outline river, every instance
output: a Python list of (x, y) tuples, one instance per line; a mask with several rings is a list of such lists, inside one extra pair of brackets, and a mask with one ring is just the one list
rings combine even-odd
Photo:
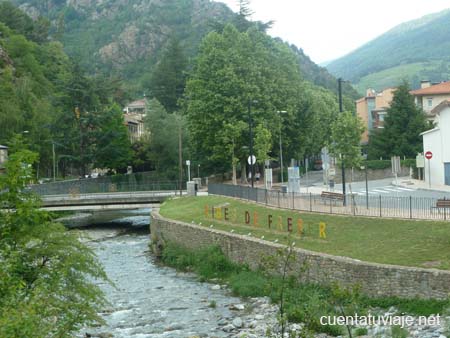
[[(159, 265), (149, 252), (149, 209), (115, 212), (113, 221), (108, 213), (101, 214), (109, 221), (100, 225), (92, 225), (82, 229), (91, 239), (88, 244), (94, 249), (108, 276), (114, 283), (116, 288), (104, 282), (100, 285), (111, 305), (101, 314), (106, 322), (105, 326), (86, 329), (79, 333), (79, 337), (89, 336), (96, 337), (137, 337), (141, 338), (160, 337), (228, 337), (229, 335), (222, 330), (225, 319), (231, 320), (234, 316), (233, 304), (241, 304), (241, 299), (230, 296), (223, 288), (218, 290), (210, 284), (199, 282), (194, 275), (177, 272), (173, 269)], [(97, 217), (97, 222), (101, 222), (101, 217)]]

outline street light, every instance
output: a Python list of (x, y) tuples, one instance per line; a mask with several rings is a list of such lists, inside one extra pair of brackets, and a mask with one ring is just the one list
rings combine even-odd
[[(341, 161), (342, 181), (343, 202), (344, 207), (346, 204), (346, 200), (345, 171), (344, 159), (344, 155), (343, 153)], [(343, 111), (342, 89), (342, 82), (343, 82), (342, 78), (338, 78), (338, 90), (339, 106), (339, 110), (341, 114)]]
[(282, 143), (282, 121), (281, 114), (285, 114), (288, 112), (286, 111), (277, 111), (280, 117), (279, 132), (280, 132), (279, 137), (280, 156), (280, 160), (281, 176), (281, 182), (283, 185), (284, 181), (283, 164)]
[(252, 125), (253, 123), (251, 113), (251, 105), (252, 103), (256, 104), (259, 102), (256, 100), (249, 100), (248, 103), (248, 112), (249, 124), (250, 144), (250, 163), (251, 181), (251, 185), (252, 189), (254, 186), (254, 175), (253, 146), (253, 134)]

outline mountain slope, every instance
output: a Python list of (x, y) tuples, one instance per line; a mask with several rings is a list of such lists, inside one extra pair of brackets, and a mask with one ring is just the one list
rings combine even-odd
[[(362, 80), (367, 84), (366, 76), (373, 76), (378, 73), (384, 71), (384, 77), (392, 77), (392, 80), (381, 83), (377, 81), (373, 84), (374, 88), (395, 85), (405, 77), (411, 82), (414, 88), (423, 77), (433, 81), (447, 80), (449, 75), (450, 55), (450, 9), (441, 12), (429, 15), (400, 25), (364, 45), (347, 55), (328, 64), (327, 69), (336, 76), (342, 77), (351, 81), (357, 85)], [(420, 63), (421, 67), (408, 67), (401, 69), (397, 67)]]
[[(14, 0), (13, 2), (35, 19), (41, 15), (51, 20), (53, 37), (62, 41), (68, 54), (78, 59), (83, 67), (92, 73), (100, 72), (121, 77), (136, 94), (142, 94), (155, 67), (162, 57), (165, 48), (173, 37), (177, 38), (182, 45), (185, 56), (192, 60), (195, 56), (200, 42), (208, 32), (222, 27), (229, 22), (242, 22), (237, 19), (237, 14), (232, 12), (225, 4), (206, 0), (105, 0), (101, 1), (87, 0)], [(336, 92), (336, 80), (326, 69), (319, 67), (306, 56), (300, 48), (292, 47), (298, 56), (301, 71), (305, 79), (315, 84)], [(354, 98), (358, 94), (348, 85), (343, 92)]]

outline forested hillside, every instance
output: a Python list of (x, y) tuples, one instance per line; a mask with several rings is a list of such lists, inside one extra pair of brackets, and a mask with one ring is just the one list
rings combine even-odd
[(352, 81), (362, 93), (367, 86), (369, 86), (379, 90), (386, 87), (397, 85), (404, 79), (410, 80), (413, 88), (418, 88), (421, 79), (428, 79), (434, 82), (449, 80), (450, 70), (450, 9), (438, 13), (426, 16), (420, 19), (401, 24), (384, 34), (347, 55), (330, 63), (326, 68), (334, 75)]
[[(316, 155), (329, 140), (330, 128), (337, 112), (337, 80), (323, 68), (316, 65), (298, 48), (265, 34), (270, 23), (250, 22), (244, 0), (239, 13), (234, 13), (223, 4), (202, 0), (141, 1), (137, 0), (107, 0), (100, 2), (85, 0), (55, 1), (21, 1), (16, 1), (32, 18), (8, 2), (0, 2), (2, 76), (0, 98), (0, 122), (9, 128), (2, 128), (0, 143), (10, 144), (14, 135), (20, 134), (32, 149), (40, 153), (40, 161), (36, 168), (38, 177), (71, 173), (84, 175), (94, 168), (105, 168), (123, 171), (129, 165), (138, 170), (155, 170), (168, 180), (178, 177), (178, 135), (173, 131), (182, 129), (183, 153), (207, 173), (228, 171), (248, 156), (248, 102), (255, 99), (255, 150), (260, 158), (277, 159), (279, 155), (278, 135), (283, 134), (284, 157), (299, 159)], [(121, 109), (130, 100), (140, 97), (145, 93), (149, 100), (146, 128), (150, 132), (137, 142), (130, 144)], [(346, 109), (352, 110), (356, 93), (348, 84), (344, 89)], [(207, 111), (212, 114), (208, 119), (201, 115)], [(278, 110), (288, 111), (282, 116), (276, 114)], [(206, 88), (197, 87), (199, 79)], [(226, 155), (231, 148), (236, 153)], [(53, 160), (57, 173), (53, 172)]]
[[(19, 134), (32, 150), (40, 153), (40, 163), (36, 169), (51, 168), (53, 143), (58, 153), (57, 161), (65, 171), (69, 166), (79, 167), (84, 173), (88, 164), (104, 167), (120, 168), (125, 166), (130, 154), (129, 146), (121, 110), (114, 102), (119, 100), (121, 93), (119, 84), (100, 77), (87, 77), (79, 66), (66, 55), (60, 42), (48, 40), (47, 33), (48, 25), (45, 20), (32, 21), (28, 16), (8, 3), (0, 3), (0, 144), (9, 144), (14, 136)], [(113, 127), (114, 135), (105, 133), (104, 126)], [(111, 152), (116, 153), (117, 158), (111, 157)], [(37, 174), (45, 175), (49, 172)]]
[[(133, 95), (142, 95), (143, 91), (148, 94), (156, 89), (151, 85), (158, 64), (163, 58), (164, 52), (174, 40), (178, 41), (183, 54), (186, 59), (186, 72), (189, 72), (190, 66), (197, 53), (200, 42), (207, 33), (214, 30), (219, 31), (229, 22), (244, 30), (254, 24), (246, 20), (245, 16), (234, 13), (224, 4), (207, 0), (107, 0), (102, 2), (82, 0), (67, 1), (55, 0), (14, 0), (13, 2), (35, 18), (42, 16), (51, 20), (51, 37), (62, 42), (67, 53), (78, 60), (84, 69), (91, 73), (113, 74), (122, 78)], [(336, 81), (325, 69), (317, 66), (298, 48), (293, 45), (293, 50), (297, 53), (302, 74), (307, 80), (331, 90), (336, 91)], [(356, 94), (348, 84), (344, 89), (347, 95), (357, 98)], [(268, 25), (258, 22), (259, 27), (264, 30)]]

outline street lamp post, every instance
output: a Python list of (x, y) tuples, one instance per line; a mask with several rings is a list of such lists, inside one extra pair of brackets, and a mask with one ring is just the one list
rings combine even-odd
[[(344, 207), (346, 204), (346, 191), (345, 172), (344, 157), (345, 155), (343, 153), (341, 161), (342, 181), (343, 202)], [(343, 108), (342, 89), (342, 82), (343, 82), (342, 78), (338, 78), (338, 84), (339, 110), (341, 114), (343, 112)]]
[[(253, 189), (254, 185), (254, 173), (253, 152), (253, 132), (252, 125), (253, 123), (251, 113), (251, 106), (252, 102), (250, 99), (248, 102), (248, 108), (249, 124), (250, 144), (250, 164), (251, 182), (251, 186)], [(257, 103), (259, 101), (254, 100), (253, 103)]]
[(53, 165), (53, 180), (55, 183), (56, 179), (56, 164), (55, 147), (55, 143), (56, 142), (52, 141), (52, 149)]
[(281, 181), (282, 185), (284, 182), (283, 163), (282, 143), (282, 123), (281, 114), (288, 113), (285, 111), (277, 111), (278, 114), (280, 114), (280, 118), (279, 133), (280, 131), (279, 138), (280, 157)]

